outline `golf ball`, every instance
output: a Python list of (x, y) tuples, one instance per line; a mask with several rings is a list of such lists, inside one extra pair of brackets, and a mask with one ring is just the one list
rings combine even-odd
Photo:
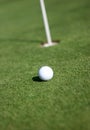
[(53, 72), (52, 68), (51, 68), (48, 66), (44, 66), (40, 68), (38, 74), (40, 79), (45, 81), (49, 80), (53, 78)]

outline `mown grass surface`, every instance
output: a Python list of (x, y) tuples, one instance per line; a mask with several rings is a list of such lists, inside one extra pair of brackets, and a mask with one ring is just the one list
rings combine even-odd
[[(61, 40), (60, 44), (56, 46), (48, 48), (40, 48), (40, 43), (47, 40), (46, 39), (42, 19), (39, 1), (33, 0), (0, 0), (0, 130), (90, 130), (90, 15), (90, 7), (89, 9), (90, 1), (88, 0), (62, 0), (64, 1), (56, 0), (51, 0), (45, 1), (51, 30), (52, 38)], [(52, 67), (54, 71), (54, 78), (47, 82), (39, 82), (34, 80), (37, 75), (38, 70), (42, 65), (47, 65)]]

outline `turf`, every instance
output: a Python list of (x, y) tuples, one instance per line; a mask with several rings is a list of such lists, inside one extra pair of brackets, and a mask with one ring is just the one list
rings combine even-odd
[[(56, 46), (51, 47), (47, 48), (41, 48), (39, 43), (46, 41), (41, 12), (40, 7), (39, 0), (0, 0), (0, 130), (90, 130), (90, 5), (90, 0), (62, 0), (64, 1), (56, 0), (51, 0), (45, 1), (48, 14), (48, 17), (51, 30), (51, 34), (54, 41), (55, 40), (59, 39), (60, 43)], [(54, 72), (54, 76), (53, 79), (47, 82), (40, 82), (37, 77), (37, 73), (39, 68), (44, 65), (47, 65), (53, 68)]]

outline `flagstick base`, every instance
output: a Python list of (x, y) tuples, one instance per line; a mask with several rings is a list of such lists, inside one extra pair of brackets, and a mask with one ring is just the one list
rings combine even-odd
[(40, 46), (44, 47), (47, 47), (54, 46), (58, 44), (57, 42), (54, 42), (50, 43), (44, 43)]

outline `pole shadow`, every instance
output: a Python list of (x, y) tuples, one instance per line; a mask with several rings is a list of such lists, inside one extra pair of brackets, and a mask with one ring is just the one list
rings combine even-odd
[(35, 39), (37, 40), (26, 39), (22, 39), (24, 38), (21, 39), (17, 38), (0, 38), (0, 42), (20, 42), (33, 43), (42, 43), (43, 41), (39, 40)]

